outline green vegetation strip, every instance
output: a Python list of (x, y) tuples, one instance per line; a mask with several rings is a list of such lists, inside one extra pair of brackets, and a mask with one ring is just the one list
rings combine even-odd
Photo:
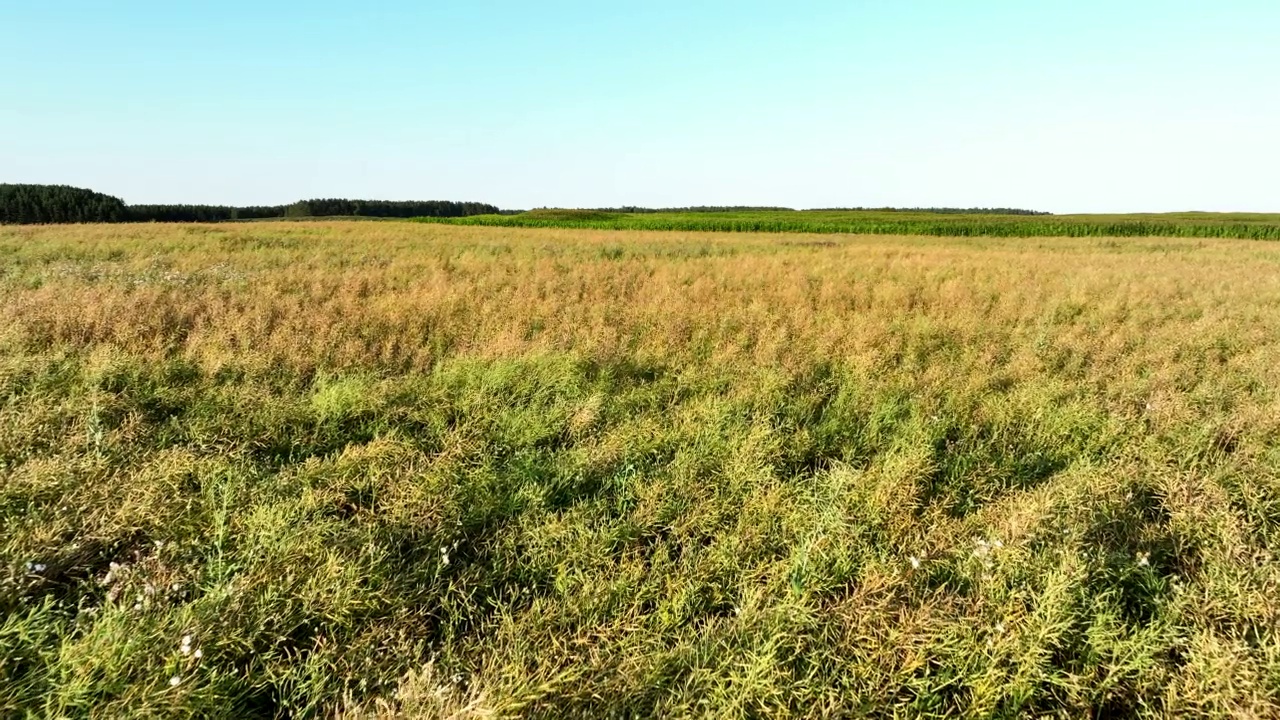
[(420, 221), (464, 225), (538, 228), (542, 227), (613, 230), (916, 235), (965, 237), (972, 236), (1011, 237), (1175, 237), (1280, 240), (1280, 215), (1191, 213), (1139, 215), (1081, 215), (1037, 216), (868, 211), (767, 211), (761, 212), (613, 213), (596, 211), (542, 210), (512, 215), (479, 215), (455, 218), (416, 218)]

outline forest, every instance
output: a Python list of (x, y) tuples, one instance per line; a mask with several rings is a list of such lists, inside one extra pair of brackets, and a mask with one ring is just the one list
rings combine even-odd
[(121, 199), (87, 189), (56, 185), (0, 184), (0, 224), (112, 223), (117, 222), (210, 222), (295, 217), (322, 217), (345, 216), (391, 218), (428, 217), (459, 217), (500, 212), (496, 206), (477, 202), (322, 199), (303, 200), (289, 205), (244, 207), (208, 205), (128, 205)]
[(62, 186), (0, 184), (0, 224), (41, 224), (64, 223), (118, 222), (128, 220), (128, 209), (124, 202), (118, 198), (88, 190)]

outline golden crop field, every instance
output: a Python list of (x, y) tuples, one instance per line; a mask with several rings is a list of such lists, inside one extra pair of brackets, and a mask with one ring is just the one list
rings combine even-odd
[(864, 716), (1269, 717), (1280, 711), (1280, 378), (1280, 244), (1246, 239), (972, 238), (529, 229), (384, 222), (301, 223), (0, 227), (0, 715), (22, 717), (811, 717)]

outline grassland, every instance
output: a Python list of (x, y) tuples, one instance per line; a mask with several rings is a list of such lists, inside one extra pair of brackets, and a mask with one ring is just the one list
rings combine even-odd
[(1280, 215), (1241, 213), (1183, 213), (1111, 215), (1063, 215), (951, 214), (903, 211), (778, 211), (625, 213), (578, 210), (541, 209), (513, 215), (479, 215), (462, 218), (420, 218), (423, 222), (506, 227), (550, 227), (607, 230), (810, 233), (845, 234), (904, 234), (955, 237), (1167, 237), (1222, 238), (1280, 240)]
[(804, 717), (871, 716), (1264, 717), (1280, 715), (1280, 362), (1280, 245), (1241, 240), (959, 238), (520, 229), (401, 223), (301, 223), (0, 227), (0, 717)]

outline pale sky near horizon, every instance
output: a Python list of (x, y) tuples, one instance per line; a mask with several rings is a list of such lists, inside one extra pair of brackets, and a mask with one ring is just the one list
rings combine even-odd
[(616, 2), (473, 0), (466, 2), (240, 0), (188, 3), (156, 0), (0, 2), (0, 181), (86, 186), (137, 203), (276, 204), (312, 197), (478, 200), (508, 208), (702, 205), (1023, 207), (1057, 212), (1280, 211), (1280, 2), (1257, 0), (1080, 0), (1073, 2), (914, 0), (753, 2), (748, 0)]

